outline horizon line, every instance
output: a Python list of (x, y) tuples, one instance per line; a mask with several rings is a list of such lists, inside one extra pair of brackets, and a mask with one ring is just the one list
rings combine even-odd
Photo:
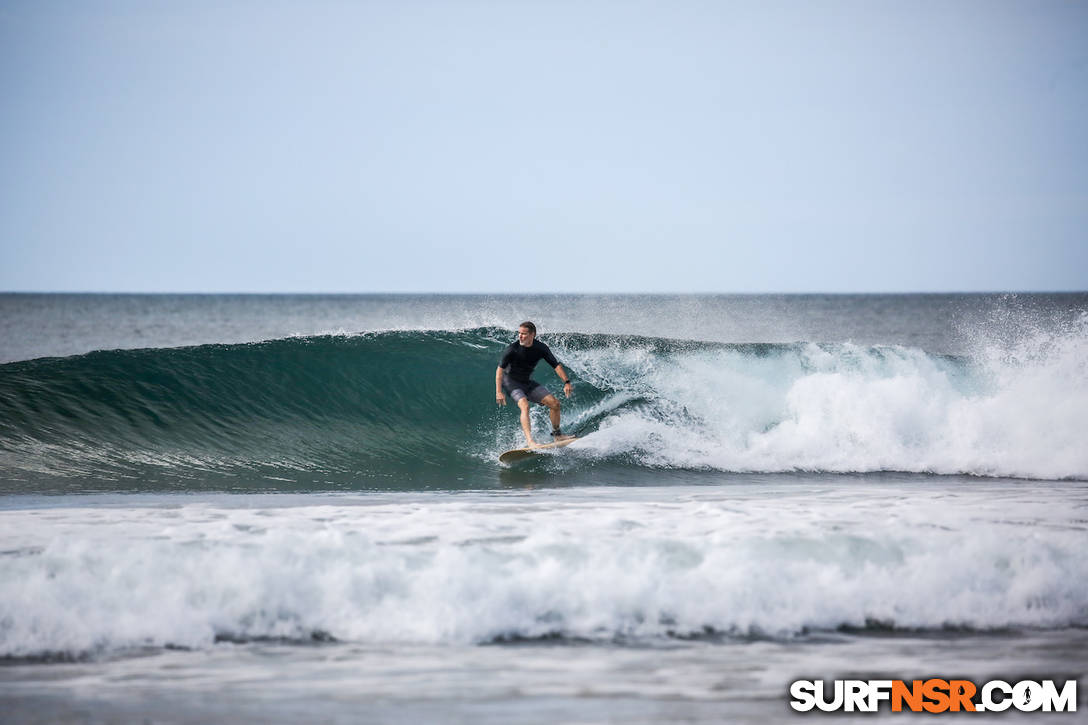
[(361, 291), (189, 291), (167, 290), (163, 291), (111, 290), (0, 290), (0, 295), (47, 295), (190, 296), (416, 296), (420, 295), (443, 296), (769, 296), (810, 296), (815, 295), (834, 296), (869, 295), (971, 295), (1032, 294), (1088, 294), (1087, 289), (978, 289), (956, 290), (922, 290), (780, 291), (578, 291), (560, 290), (479, 291), (393, 290)]

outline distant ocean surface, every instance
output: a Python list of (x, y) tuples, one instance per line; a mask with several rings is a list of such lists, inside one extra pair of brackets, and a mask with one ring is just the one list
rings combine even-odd
[[(964, 677), (977, 681), (1059, 676), (1088, 682), (1088, 293), (999, 295), (600, 296), (284, 295), (0, 295), (0, 709), (17, 722), (618, 722), (763, 722), (805, 717), (789, 710), (788, 686), (794, 679)], [(586, 439), (512, 468), (499, 466), (498, 453), (522, 443), (515, 409), (494, 404), (494, 370), (501, 351), (528, 318), (574, 378), (574, 397), (563, 401), (564, 428)], [(542, 364), (535, 377), (558, 393), (557, 377)], [(546, 411), (537, 408), (533, 425), (546, 438)]]

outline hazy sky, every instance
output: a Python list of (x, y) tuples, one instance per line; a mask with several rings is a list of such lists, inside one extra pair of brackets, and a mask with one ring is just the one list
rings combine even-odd
[(783, 2), (413, 1), (363, 2), (8, 0), (0, 8), (0, 290), (82, 291), (483, 292), (663, 292), (1088, 290), (1088, 1)]

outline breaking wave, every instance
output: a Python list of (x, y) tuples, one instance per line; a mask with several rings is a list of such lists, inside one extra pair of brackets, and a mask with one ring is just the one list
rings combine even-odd
[[(76, 490), (236, 490), (465, 488), (497, 470), (496, 453), (520, 443), (515, 411), (493, 406), (494, 366), (511, 333), (498, 327), (456, 331), (392, 332), (282, 339), (259, 343), (101, 352), (0, 365), (0, 492), (62, 492)], [(1088, 446), (1083, 445), (1083, 411), (1088, 409), (1088, 324), (1083, 320), (1061, 334), (1035, 334), (1013, 345), (982, 346), (970, 356), (935, 355), (916, 348), (804, 342), (788, 344), (718, 344), (618, 335), (558, 334), (546, 338), (575, 379), (575, 398), (564, 403), (564, 428), (590, 435), (561, 458), (566, 470), (602, 464), (643, 469), (682, 469), (739, 472), (909, 472), (1054, 479), (1088, 479)], [(542, 365), (536, 376), (547, 385), (556, 378)], [(543, 409), (537, 409), (534, 424), (547, 428)]]

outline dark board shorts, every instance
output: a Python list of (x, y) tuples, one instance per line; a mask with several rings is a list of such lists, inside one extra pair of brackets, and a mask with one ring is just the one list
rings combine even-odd
[(502, 386), (505, 392), (516, 402), (526, 398), (536, 403), (542, 403), (543, 399), (552, 393), (543, 385), (531, 379), (526, 383), (512, 380), (508, 375), (504, 374), (502, 380)]

